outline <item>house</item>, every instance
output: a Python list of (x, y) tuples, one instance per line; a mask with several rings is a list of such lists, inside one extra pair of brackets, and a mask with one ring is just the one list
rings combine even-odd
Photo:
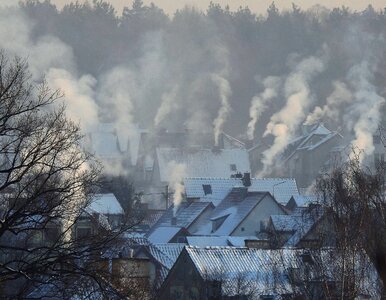
[(122, 168), (127, 169), (133, 169), (137, 163), (139, 147), (140, 137), (143, 130), (136, 126), (131, 129), (126, 129), (118, 128), (114, 123), (100, 123), (95, 131), (88, 133), (85, 137), (85, 146), (90, 152), (95, 154), (96, 157), (102, 161), (108, 173), (118, 173)]
[(331, 131), (322, 124), (316, 124), (312, 125), (302, 125), (302, 135), (294, 139), (287, 147), (283, 155), (283, 160), (285, 167), (285, 171), (286, 175), (295, 178), (299, 186), (303, 188), (308, 187), (319, 174), (330, 157), (330, 151), (342, 142), (343, 138), (339, 133)]
[(77, 222), (75, 226), (75, 233), (77, 237), (89, 236), (90, 234), (94, 234), (98, 231), (100, 227), (107, 229), (111, 229), (118, 228), (122, 223), (124, 215), (124, 212), (119, 202), (116, 198), (111, 192), (107, 194), (96, 194), (92, 199), (89, 205), (85, 210)]
[[(181, 131), (169, 131), (165, 129), (160, 129), (153, 132), (145, 131), (141, 131), (140, 136), (138, 155), (136, 166), (135, 177), (136, 184), (140, 186), (145, 186), (151, 184), (159, 186), (158, 181), (152, 176), (157, 176), (160, 171), (158, 169), (155, 173), (155, 165), (158, 154), (156, 148), (167, 149), (184, 149), (188, 152), (192, 152), (196, 149), (213, 149), (213, 133), (207, 134), (203, 133), (200, 137), (199, 140), (192, 138), (191, 133), (188, 129)], [(221, 133), (219, 140), (219, 146), (215, 149), (245, 149), (245, 144), (233, 137), (225, 133)], [(185, 160), (183, 156), (181, 160)], [(199, 176), (203, 176), (201, 172)]]
[(267, 192), (250, 192), (247, 187), (241, 187), (234, 187), (230, 192), (216, 207), (210, 214), (207, 219), (198, 226), (196, 231), (190, 231), (194, 235), (232, 236), (255, 236), (259, 233), (263, 226), (262, 222), (271, 215), (276, 214), (286, 214), (284, 208)]
[(174, 243), (160, 244), (149, 244), (140, 246), (136, 250), (134, 256), (137, 258), (147, 259), (152, 266), (153, 274), (152, 272), (151, 283), (153, 288), (158, 290), (167, 276), (170, 270), (173, 266), (184, 247), (185, 244)]
[(210, 177), (231, 178), (231, 176), (237, 173), (250, 173), (250, 166), (247, 151), (244, 149), (207, 149), (199, 147), (192, 147), (183, 149), (173, 148), (157, 148), (153, 181), (154, 185), (164, 185), (171, 181), (172, 171), (170, 168), (171, 163), (183, 164), (185, 167), (185, 171), (182, 177)]
[(308, 207), (299, 207), (295, 209), (288, 215), (271, 215), (264, 233), (268, 238), (271, 247), (283, 247), (310, 248), (325, 246), (333, 246), (334, 244), (332, 223), (330, 223), (322, 208), (316, 204), (313, 204)]
[(233, 188), (247, 185), (249, 192), (270, 192), (278, 202), (283, 205), (287, 204), (291, 197), (299, 195), (296, 181), (294, 179), (286, 178), (249, 178), (249, 173), (247, 173), (236, 177), (231, 178), (217, 177), (196, 177), (194, 178), (190, 177), (184, 178), (183, 182), (184, 182), (186, 197), (188, 199), (200, 199), (200, 201), (211, 201), (216, 206), (230, 193)]
[[(316, 251), (289, 249), (268, 250), (248, 248), (226, 247), (197, 247), (185, 246), (168, 275), (158, 293), (158, 299), (246, 299), (293, 299), (296, 295), (302, 299), (324, 299), (328, 296), (332, 297), (340, 295), (340, 291), (346, 287), (341, 281), (342, 268), (346, 268), (342, 260), (342, 256), (331, 249), (323, 249)], [(363, 261), (356, 259), (353, 274), (358, 281), (354, 282), (358, 295), (371, 298), (379, 296), (376, 272), (373, 268), (363, 269), (358, 267)]]

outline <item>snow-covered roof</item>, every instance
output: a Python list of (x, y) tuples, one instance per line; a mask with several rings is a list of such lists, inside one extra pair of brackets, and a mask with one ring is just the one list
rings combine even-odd
[[(201, 226), (195, 234), (198, 235), (204, 235), (227, 236), (232, 234), (232, 233), (258, 204), (266, 197), (271, 197), (267, 192), (250, 192), (244, 193), (245, 188), (233, 188), (226, 198), (217, 206), (211, 214), (209, 219)], [(217, 229), (213, 230), (212, 222), (223, 218), (222, 222)]]
[[(328, 279), (334, 281), (341, 280), (342, 269), (347, 267), (339, 253), (333, 249), (304, 250), (300, 249), (282, 249), (270, 250), (247, 248), (225, 247), (202, 247), (186, 246), (184, 250), (190, 258), (201, 277), (205, 280), (221, 282), (221, 291), (223, 296), (229, 296), (248, 295), (248, 299), (260, 299), (261, 295), (275, 296), (275, 299), (281, 299), (280, 295), (291, 294), (296, 291), (295, 286), (291, 280), (292, 276), (298, 274), (298, 277), (309, 276), (305, 280), (309, 282)], [(355, 276), (361, 279), (355, 284), (362, 295), (368, 295), (374, 298), (379, 297), (377, 278), (377, 273), (370, 263), (365, 253), (357, 253), (355, 260)], [(303, 258), (308, 256), (310, 260), (319, 263), (307, 263)], [(364, 269), (361, 263), (369, 267)]]
[(226, 246), (245, 247), (245, 240), (257, 240), (257, 236), (245, 236), (241, 237), (235, 236), (189, 236), (185, 239), (187, 239), (187, 243), (191, 246), (205, 247), (212, 246)]
[(145, 130), (139, 129), (138, 125), (135, 125), (130, 128), (119, 128), (116, 124), (110, 123), (99, 123), (97, 130), (90, 133), (91, 144), (92, 150), (98, 158), (105, 159), (120, 159), (124, 155), (128, 154), (131, 160), (131, 164), (135, 165), (137, 161), (141, 134)]
[(301, 225), (301, 216), (297, 215), (271, 215), (271, 221), (273, 226), (276, 231), (283, 232), (293, 232), (297, 230)]
[(312, 151), (319, 147), (326, 142), (337, 136), (342, 137), (339, 133), (331, 131), (324, 126), (325, 125), (318, 123), (320, 124), (309, 125), (310, 129), (301, 136), (298, 137), (291, 141), (285, 154), (286, 160), (293, 156), (297, 151)]
[(156, 244), (168, 243), (182, 228), (181, 227), (173, 226), (158, 226), (149, 234), (148, 239), (151, 243)]
[(191, 246), (205, 247), (210, 246), (230, 246), (228, 242), (228, 236), (188, 236), (187, 239), (187, 243)]
[(159, 288), (168, 274), (170, 270), (173, 266), (181, 252), (184, 248), (185, 244), (175, 243), (168, 243), (164, 244), (151, 244), (147, 246), (148, 251), (153, 258), (161, 264), (161, 266), (157, 275), (156, 282), (156, 288)]
[(207, 247), (203, 248), (186, 246), (186, 250), (188, 254), (202, 278), (206, 280), (218, 280), (222, 282), (222, 295), (232, 296), (237, 294), (237, 284), (242, 284), (243, 288), (243, 294), (250, 295), (252, 299), (259, 299), (259, 295), (284, 294), (290, 294), (293, 290), (286, 272), (289, 267), (295, 268), (299, 266), (298, 251), (290, 249), (272, 250), (268, 250), (228, 247)]
[(307, 235), (317, 221), (318, 222), (322, 217), (323, 215), (323, 209), (319, 207), (309, 208), (299, 207), (294, 209), (292, 213), (288, 215), (271, 215), (270, 218), (273, 227), (275, 231), (282, 232), (292, 233), (292, 234), (285, 244), (285, 246), (292, 247), (296, 247), (300, 240), (306, 235)]
[(186, 244), (180, 243), (167, 243), (163, 244), (155, 244), (151, 246), (158, 248), (157, 249), (163, 253), (173, 262), (169, 267), (171, 268), (183, 249), (185, 245)]
[(313, 203), (317, 203), (317, 199), (318, 200), (316, 195), (293, 195), (292, 198), (295, 202), (298, 208), (299, 207), (306, 207), (310, 204)]
[(122, 151), (119, 149), (117, 136), (112, 132), (105, 132), (102, 131), (98, 132), (92, 132), (91, 134), (92, 150), (98, 158), (107, 159), (113, 159), (118, 158), (122, 156)]
[(169, 169), (172, 162), (185, 165), (185, 172), (184, 177), (222, 177), (229, 178), (237, 172), (250, 172), (250, 166), (248, 152), (244, 149), (220, 149), (215, 151), (210, 149), (205, 149), (196, 147), (194, 148), (157, 148), (156, 151), (160, 172), (160, 178), (162, 182), (170, 182), (171, 171)]
[(188, 229), (191, 224), (203, 213), (205, 209), (209, 208), (213, 208), (212, 202), (194, 202), (190, 203), (184, 202), (179, 205), (179, 206), (174, 216), (174, 208), (170, 207), (161, 217), (155, 225), (153, 230), (158, 227), (163, 226), (171, 226), (173, 216), (177, 219), (174, 220), (176, 221), (175, 226), (184, 228)]
[[(200, 178), (185, 178), (184, 180), (185, 190), (187, 198), (199, 198), (203, 201), (211, 201), (214, 205), (218, 205), (229, 193), (233, 187), (239, 187), (244, 185), (241, 178), (214, 178), (202, 177)], [(281, 204), (285, 204), (290, 200), (291, 196), (299, 194), (295, 179), (285, 178), (251, 178), (251, 187), (248, 187), (248, 191), (255, 192), (268, 192), (274, 195), (275, 199)], [(203, 185), (210, 185), (211, 189), (211, 193), (205, 195)]]
[(93, 198), (90, 204), (87, 208), (90, 212), (102, 214), (123, 214), (124, 212), (119, 202), (112, 192), (107, 194), (96, 194)]

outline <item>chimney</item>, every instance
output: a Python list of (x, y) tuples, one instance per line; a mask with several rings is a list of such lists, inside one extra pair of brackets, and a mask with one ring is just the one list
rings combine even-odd
[(171, 225), (176, 226), (177, 224), (177, 217), (173, 216), (171, 220)]
[(248, 172), (246, 173), (244, 173), (244, 175), (242, 179), (243, 185), (246, 187), (250, 187), (251, 185), (251, 180), (250, 173)]

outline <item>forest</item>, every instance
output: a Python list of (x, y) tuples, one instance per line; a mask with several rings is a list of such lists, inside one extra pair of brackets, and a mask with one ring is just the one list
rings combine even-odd
[(76, 2), (66, 5), (60, 10), (49, 1), (26, 0), (17, 7), (2, 7), (0, 11), (0, 47), (11, 53), (27, 59), (34, 80), (40, 81), (44, 78), (53, 89), (60, 88), (66, 96), (68, 115), (79, 122), (86, 132), (96, 130), (98, 122), (112, 122), (125, 133), (141, 128), (164, 128), (171, 130), (189, 129), (193, 138), (199, 138), (201, 132), (213, 132), (215, 141), (222, 130), (242, 140), (259, 140), (263, 135), (272, 137), (278, 153), (299, 133), (300, 125), (304, 123), (324, 122), (330, 129), (339, 131), (347, 142), (369, 153), (372, 151), (372, 137), (381, 122), (385, 93), (384, 81), (386, 77), (385, 56), (386, 10), (376, 12), (370, 4), (364, 11), (353, 11), (347, 7), (338, 7), (331, 10), (319, 5), (305, 11), (294, 3), (289, 11), (279, 11), (274, 2), (264, 11), (254, 15), (248, 7), (240, 7), (236, 12), (212, 2), (205, 12), (188, 7), (169, 15), (154, 4), (147, 6), (140, 0), (128, 4), (119, 15), (112, 5), (105, 1), (97, 0), (87, 3)]

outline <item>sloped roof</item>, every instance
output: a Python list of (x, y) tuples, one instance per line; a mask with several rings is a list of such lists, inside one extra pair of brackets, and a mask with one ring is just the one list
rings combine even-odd
[(228, 242), (228, 236), (190, 236), (188, 237), (187, 238), (187, 243), (191, 246), (205, 247), (210, 246), (230, 246)]
[(107, 194), (96, 194), (87, 208), (87, 209), (91, 212), (102, 214), (123, 214), (124, 212), (119, 202), (112, 192)]
[(145, 214), (143, 219), (142, 219), (140, 224), (143, 225), (147, 225), (150, 227), (151, 227), (158, 222), (160, 218), (164, 215), (165, 211), (166, 210), (160, 209), (149, 209), (145, 211)]
[[(199, 178), (185, 178), (184, 180), (185, 190), (187, 198), (199, 198), (203, 201), (210, 201), (215, 205), (217, 205), (226, 197), (233, 187), (239, 187), (244, 185), (241, 178), (219, 178), (201, 177)], [(251, 178), (251, 187), (248, 187), (248, 191), (253, 192), (268, 192), (274, 195), (275, 199), (282, 204), (286, 204), (293, 195), (299, 195), (299, 193), (295, 179), (285, 178)], [(205, 195), (203, 185), (210, 185), (212, 193)]]
[(324, 213), (322, 208), (315, 207), (317, 208), (311, 210), (307, 208), (299, 208), (294, 211), (292, 215), (292, 223), (295, 227), (295, 232), (289, 239), (286, 243), (285, 246), (291, 247), (295, 247), (304, 236), (308, 234), (315, 224), (323, 217)]
[(210, 246), (227, 246), (244, 247), (245, 245), (245, 240), (257, 240), (257, 236), (245, 236), (241, 237), (235, 236), (188, 236), (187, 239), (188, 244), (191, 246), (205, 247)]
[[(342, 137), (339, 133), (331, 131), (324, 126), (325, 125), (318, 123), (320, 124), (310, 125), (310, 130), (306, 133), (294, 139), (289, 145), (285, 153), (284, 154), (287, 161), (292, 156), (298, 151), (312, 151), (314, 150), (326, 142), (337, 136)], [(318, 141), (313, 141), (316, 137)]]
[(117, 136), (112, 132), (101, 132), (93, 132), (89, 135), (91, 135), (92, 149), (97, 157), (104, 159), (118, 158), (122, 156), (122, 151), (119, 150)]
[(181, 227), (173, 226), (158, 226), (150, 233), (148, 237), (147, 237), (150, 242), (154, 244), (163, 243), (167, 243), (182, 229)]
[(295, 232), (300, 225), (301, 227), (301, 216), (297, 215), (271, 215), (270, 219), (275, 230), (281, 232)]
[(171, 268), (172, 267), (174, 263), (177, 259), (183, 249), (185, 245), (186, 244), (178, 243), (166, 243), (162, 244), (157, 244), (151, 245), (156, 248), (163, 253), (169, 258), (169, 260), (173, 262), (172, 264), (167, 267)]
[(92, 150), (97, 157), (104, 159), (120, 159), (124, 154), (129, 154), (131, 160), (131, 164), (135, 165), (137, 161), (140, 141), (141, 133), (145, 131), (136, 125), (131, 128), (116, 128), (116, 125), (112, 123), (100, 123), (97, 130), (90, 133), (91, 144)]
[[(250, 172), (250, 166), (248, 152), (244, 149), (221, 149), (214, 151), (210, 149), (206, 149), (194, 147), (180, 149), (176, 148), (157, 148), (156, 153), (160, 171), (160, 178), (162, 182), (168, 182), (171, 176), (169, 168), (171, 162), (185, 164), (186, 168), (185, 177), (229, 177), (237, 172)], [(231, 165), (235, 165), (236, 170), (232, 170)]]
[(316, 195), (293, 195), (292, 197), (298, 207), (306, 207), (310, 204), (312, 203), (316, 203), (317, 201), (318, 200)]
[(185, 244), (175, 243), (169, 243), (165, 244), (151, 244), (146, 247), (152, 257), (158, 262), (161, 266), (157, 275), (156, 282), (156, 288), (160, 288), (159, 287), (167, 276), (170, 270), (176, 261), (181, 252), (184, 248)]
[[(247, 248), (225, 247), (198, 247), (186, 246), (185, 250), (202, 278), (211, 281), (216, 280), (221, 282), (222, 295), (231, 296), (240, 295), (240, 286), (242, 294), (248, 295), (248, 299), (260, 299), (261, 295), (278, 296), (284, 294), (290, 294), (294, 292), (295, 285), (291, 284), (289, 270), (293, 270), (303, 277), (306, 271), (309, 280), (319, 280), (321, 273), (331, 280), (341, 280), (341, 268), (345, 267), (341, 255), (334, 249), (325, 248), (316, 250), (288, 249), (267, 250)], [(357, 253), (355, 275), (361, 279), (357, 286), (361, 294), (379, 298), (377, 288), (377, 273), (369, 261), (365, 253)], [(302, 256), (310, 256), (311, 260), (318, 263), (305, 265)], [(360, 263), (364, 263), (368, 268), (362, 269)]]
[(283, 249), (279, 250), (268, 250), (228, 247), (207, 247), (203, 248), (186, 246), (186, 250), (202, 278), (212, 280), (220, 280), (222, 283), (222, 289), (223, 295), (233, 296), (237, 293), (236, 288), (237, 282), (242, 281), (245, 288), (244, 294), (254, 295), (253, 299), (258, 299), (259, 295), (265, 294), (269, 295), (275, 292), (278, 294), (287, 294), (293, 292), (292, 287), (286, 274), (286, 270), (289, 266), (293, 268), (298, 267), (299, 263), (297, 256), (298, 250)]
[[(243, 192), (244, 188), (233, 188), (226, 198), (217, 206), (210, 216), (210, 220), (203, 224), (195, 234), (223, 236), (227, 236), (231, 234), (257, 205), (266, 197), (271, 197), (267, 192), (249, 192), (245, 193)], [(223, 223), (212, 233), (212, 221), (220, 218), (224, 218)]]
[[(175, 226), (183, 228), (187, 228), (203, 213), (206, 208), (210, 207), (214, 208), (211, 202), (194, 202), (190, 203), (184, 202), (179, 205), (179, 206), (177, 211), (175, 215), (176, 221), (176, 225)], [(174, 212), (173, 213), (174, 207), (172, 206), (166, 211), (165, 211), (158, 221), (153, 227), (156, 228), (162, 226), (172, 226), (172, 220)]]

